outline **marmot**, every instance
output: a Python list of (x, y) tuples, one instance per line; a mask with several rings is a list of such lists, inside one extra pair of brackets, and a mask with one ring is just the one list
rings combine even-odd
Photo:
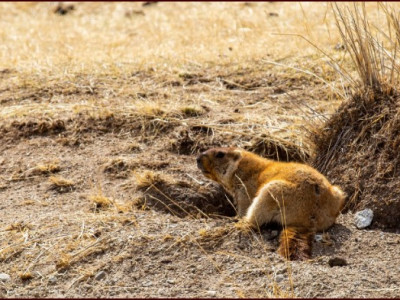
[(241, 223), (256, 229), (265, 223), (272, 221), (284, 225), (280, 237), (279, 253), (290, 260), (311, 258), (312, 241), (316, 232), (325, 230), (332, 226), (344, 205), (345, 199), (345, 194), (340, 188), (329, 183), (326, 177), (310, 166), (301, 163), (289, 162), (280, 162), (263, 158), (257, 155), (238, 148), (232, 147), (228, 148), (216, 148), (210, 149), (200, 154), (197, 159), (197, 165), (204, 175), (222, 185), (228, 193), (232, 195), (236, 203), (238, 215), (242, 218)]

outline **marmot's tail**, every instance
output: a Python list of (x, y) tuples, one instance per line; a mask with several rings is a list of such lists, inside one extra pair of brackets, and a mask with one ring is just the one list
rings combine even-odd
[(314, 236), (314, 232), (310, 231), (309, 229), (292, 227), (287, 227), (282, 230), (280, 237), (280, 245), (278, 251), (282, 256), (289, 260), (301, 260), (310, 259), (312, 252), (312, 243)]

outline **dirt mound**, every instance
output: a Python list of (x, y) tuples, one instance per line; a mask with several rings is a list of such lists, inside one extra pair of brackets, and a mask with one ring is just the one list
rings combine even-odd
[(127, 132), (143, 133), (150, 132), (157, 132), (161, 131), (165, 133), (176, 126), (174, 121), (163, 122), (159, 120), (157, 115), (138, 115), (108, 114), (91, 116), (87, 116), (82, 113), (71, 117), (63, 119), (56, 118), (52, 120), (48, 118), (27, 118), (21, 121), (15, 120), (8, 124), (0, 124), (0, 139), (13, 140), (38, 136), (50, 136), (54, 135), (61, 136), (81, 136), (85, 134), (89, 134), (98, 133), (98, 134)]
[(14, 121), (6, 130), (3, 126), (3, 133), (6, 133), (8, 131), (13, 131), (18, 132), (15, 136), (22, 137), (26, 137), (35, 135), (57, 134), (66, 130), (65, 124), (63, 120), (56, 120), (52, 121), (42, 120), (28, 120), (30, 121), (22, 122)]
[(213, 147), (222, 147), (237, 146), (235, 139), (239, 140), (243, 143), (242, 148), (246, 150), (267, 158), (282, 161), (291, 161), (304, 162), (309, 159), (309, 153), (303, 148), (291, 142), (269, 135), (263, 133), (255, 136), (245, 135), (232, 137), (226, 136), (215, 136), (213, 129), (206, 126), (197, 126), (186, 127), (178, 131), (170, 145), (169, 150), (174, 153), (188, 155), (193, 155), (207, 150)]
[(400, 154), (398, 150), (400, 143), (400, 96), (392, 91), (388, 90), (383, 92), (370, 91), (354, 95), (351, 100), (342, 104), (338, 111), (325, 125), (321, 132), (315, 137), (316, 151), (317, 155), (313, 164), (335, 183), (343, 187), (348, 196), (346, 208), (354, 211), (368, 207), (374, 210), (373, 227), (388, 229), (400, 229), (400, 209)]
[(301, 147), (293, 143), (266, 135), (261, 135), (263, 136), (256, 137), (251, 140), (249, 146), (243, 147), (248, 151), (253, 152), (257, 154), (266, 158), (275, 160), (280, 161), (288, 161), (305, 162), (309, 158), (309, 154)]

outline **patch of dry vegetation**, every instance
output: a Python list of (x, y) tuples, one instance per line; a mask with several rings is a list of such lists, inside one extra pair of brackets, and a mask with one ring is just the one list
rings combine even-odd
[(56, 173), (60, 171), (61, 169), (61, 168), (58, 161), (54, 161), (54, 162), (45, 163), (43, 164), (39, 164), (35, 167), (33, 169), (31, 172), (32, 175), (46, 175)]
[(73, 190), (75, 186), (75, 183), (71, 180), (64, 178), (60, 176), (50, 176), (49, 179), (49, 184), (50, 182), (49, 189), (54, 190), (61, 193), (68, 192)]
[[(0, 223), (0, 262), (13, 279), (0, 287), (0, 296), (71, 297), (79, 296), (102, 297), (159, 297), (166, 296), (211, 297), (204, 288), (218, 290), (217, 297), (264, 297), (331, 296), (327, 291), (304, 291), (312, 286), (306, 281), (298, 291), (292, 275), (292, 264), (284, 262), (272, 253), (277, 247), (276, 234), (269, 231), (244, 233), (234, 226), (232, 201), (221, 188), (205, 180), (195, 169), (194, 155), (213, 146), (237, 146), (274, 159), (306, 161), (313, 157), (312, 128), (328, 120), (355, 83), (355, 73), (367, 74), (363, 81), (373, 78), (359, 65), (353, 65), (354, 53), (350, 55), (343, 48), (352, 49), (345, 37), (338, 31), (334, 13), (328, 3), (159, 3), (145, 6), (137, 3), (6, 3), (0, 4), (0, 64), (0, 148), (11, 157), (0, 157), (0, 195), (4, 201), (0, 209), (6, 212)], [(305, 265), (295, 265), (293, 270), (312, 277), (326, 274), (324, 255)], [(362, 120), (375, 128), (393, 115), (385, 109), (385, 99), (379, 112), (382, 117)], [(367, 3), (368, 20), (382, 20), (382, 11), (373, 3)], [(71, 167), (60, 164), (66, 155), (71, 159)], [(340, 242), (336, 241), (322, 255), (330, 254)], [(100, 270), (108, 274), (103, 279), (95, 279)], [(27, 141), (37, 141), (39, 147), (31, 147)], [(396, 74), (397, 66), (384, 75)], [(47, 159), (49, 155), (59, 157), (59, 161)], [(310, 263), (320, 264), (310, 271)], [(393, 292), (377, 291), (378, 296)], [(343, 74), (333, 72), (332, 65)], [(366, 56), (370, 61), (380, 57)], [(95, 181), (101, 188), (92, 188)], [(386, 62), (397, 60), (388, 56)], [(386, 173), (392, 176), (396, 168)], [(396, 16), (386, 13), (389, 19)]]

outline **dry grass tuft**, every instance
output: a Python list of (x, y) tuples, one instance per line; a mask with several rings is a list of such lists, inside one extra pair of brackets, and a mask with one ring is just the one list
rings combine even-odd
[(34, 168), (31, 173), (33, 175), (46, 175), (56, 173), (62, 170), (61, 169), (61, 168), (58, 161), (54, 161), (56, 162), (52, 162), (43, 164), (39, 164), (35, 167)]
[(19, 221), (21, 222), (17, 222), (10, 225), (6, 226), (5, 231), (12, 231), (23, 232), (23, 231), (32, 229), (33, 227), (32, 225), (23, 221)]
[(247, 233), (249, 233), (253, 231), (253, 230), (250, 225), (246, 222), (245, 222), (242, 220), (240, 220), (240, 221), (234, 224), (234, 227), (242, 232)]
[(75, 187), (75, 183), (72, 181), (59, 176), (51, 176), (49, 179), (50, 184), (49, 189), (54, 190), (61, 193), (65, 192), (69, 192), (73, 190)]
[(228, 226), (217, 227), (210, 229), (212, 230), (203, 228), (198, 231), (200, 232), (198, 232), (200, 236), (202, 241), (206, 243), (210, 242), (212, 240), (217, 240), (227, 236), (227, 235), (231, 233), (235, 230), (233, 226), (228, 225)]
[(34, 277), (32, 273), (28, 271), (29, 272), (26, 272), (18, 273), (19, 278), (23, 281), (25, 281), (33, 279)]
[(135, 171), (134, 175), (136, 184), (138, 189), (142, 189), (140, 190), (146, 189), (158, 183), (162, 183), (168, 181), (173, 183), (174, 182), (171, 177), (170, 179), (169, 176), (166, 180), (162, 174), (148, 170), (145, 171), (141, 173)]
[(353, 3), (353, 11), (348, 7), (342, 8), (335, 4), (334, 7), (334, 16), (345, 47), (351, 58), (360, 80), (358, 81), (351, 77), (349, 71), (341, 69), (340, 72), (352, 85), (353, 89), (358, 90), (360, 87), (366, 90), (370, 88), (375, 91), (383, 92), (394, 87), (398, 82), (399, 66), (397, 61), (399, 46), (399, 36), (400, 30), (398, 17), (394, 10), (386, 4), (379, 4), (384, 12), (384, 16), (387, 20), (387, 28), (383, 28), (382, 25), (376, 27), (370, 23), (366, 8), (365, 3), (359, 4)]
[(72, 258), (71, 255), (65, 253), (61, 253), (58, 258), (56, 262), (56, 268), (60, 270), (61, 269), (63, 270), (69, 267), (71, 263)]
[(101, 209), (106, 209), (110, 207), (113, 203), (110, 199), (102, 195), (90, 195), (88, 198), (92, 203), (94, 205), (94, 209), (96, 210)]
[(187, 106), (185, 107), (181, 107), (181, 111), (185, 117), (195, 117), (203, 115), (206, 111), (201, 107), (191, 106)]

